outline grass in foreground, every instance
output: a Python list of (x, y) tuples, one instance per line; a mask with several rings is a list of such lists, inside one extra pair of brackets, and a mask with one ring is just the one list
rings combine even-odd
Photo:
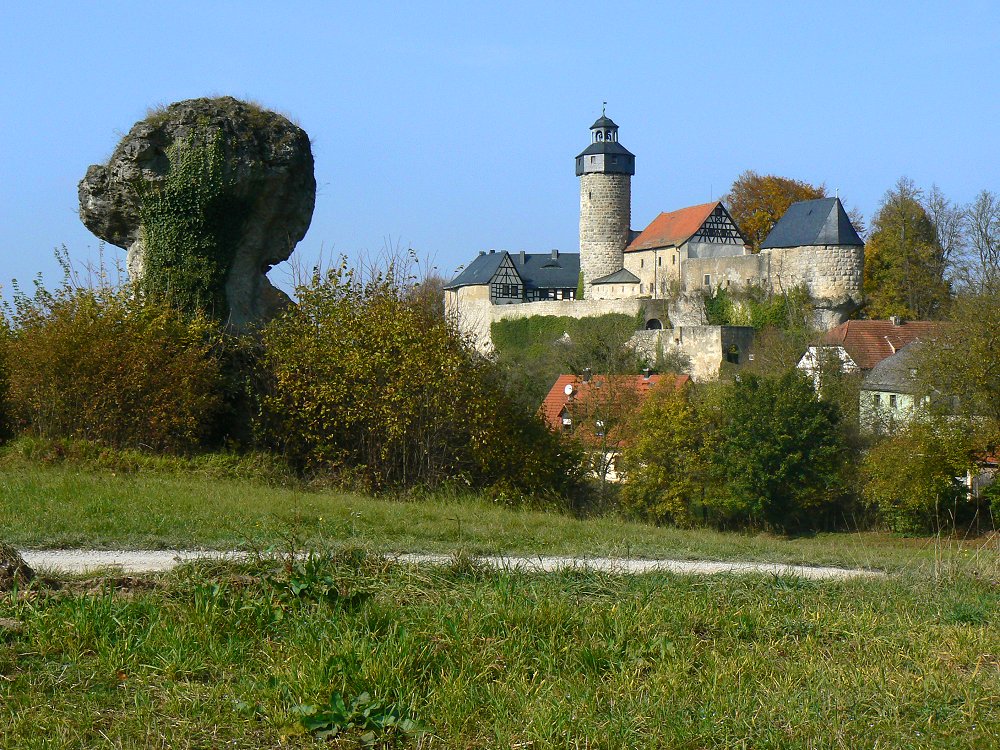
[[(204, 565), (184, 568), (164, 578), (81, 584), (0, 596), (0, 617), (15, 619), (24, 629), (0, 638), (0, 744), (5, 748), (151, 748), (320, 746), (300, 725), (300, 707), (326, 705), (335, 691), (348, 699), (366, 692), (428, 728), (426, 735), (395, 737), (402, 745), (426, 748), (826, 748), (995, 747), (1000, 745), (1000, 595), (996, 587), (964, 576), (942, 584), (926, 578), (817, 582), (769, 577), (684, 577), (665, 575), (617, 578), (591, 573), (539, 575), (486, 571), (461, 558), (447, 568), (409, 568), (355, 551), (284, 567), (265, 560), (241, 568)], [(328, 747), (358, 747), (359, 731), (348, 731)]]
[(997, 580), (1000, 576), (1000, 538), (995, 535), (968, 540), (899, 538), (885, 533), (837, 533), (790, 539), (767, 534), (720, 533), (704, 529), (686, 530), (628, 522), (612, 516), (583, 520), (559, 513), (511, 509), (473, 497), (442, 497), (406, 502), (335, 492), (312, 492), (273, 486), (260, 482), (153, 470), (122, 474), (105, 470), (82, 469), (69, 464), (45, 466), (26, 461), (7, 460), (0, 472), (0, 526), (5, 541), (19, 547), (164, 548), (267, 548), (291, 538), (302, 544), (364, 544), (385, 552), (450, 552), (462, 549), (475, 554), (507, 553), (533, 555), (635, 556), (655, 558), (749, 560), (944, 572), (956, 567)]

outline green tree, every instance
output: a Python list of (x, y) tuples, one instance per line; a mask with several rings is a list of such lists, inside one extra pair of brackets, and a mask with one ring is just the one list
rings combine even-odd
[(749, 169), (738, 176), (723, 199), (732, 217), (749, 241), (754, 252), (759, 251), (761, 244), (792, 203), (799, 201), (826, 197), (824, 185), (815, 186), (803, 181), (772, 175), (761, 175)]
[(742, 376), (724, 389), (719, 410), (719, 426), (709, 445), (710, 474), (712, 487), (709, 499), (722, 523), (772, 527), (786, 531), (819, 528), (832, 525), (835, 515), (849, 495), (845, 479), (847, 453), (839, 440), (838, 426), (839, 416), (834, 406), (819, 399), (810, 380), (795, 370), (776, 377)]
[(963, 428), (947, 419), (913, 419), (909, 425), (873, 447), (866, 455), (862, 465), (863, 495), (868, 505), (894, 530), (907, 533), (935, 532), (968, 520), (974, 515), (975, 507), (968, 497), (967, 489), (958, 479), (971, 467), (970, 446)]
[(937, 230), (922, 202), (922, 193), (910, 179), (900, 178), (896, 185), (886, 193), (872, 222), (872, 231), (867, 244), (864, 271), (864, 284), (866, 299), (866, 312), (870, 318), (885, 318), (895, 315), (910, 319), (937, 319), (946, 311), (950, 289), (945, 277), (946, 259)]
[(1000, 448), (1000, 278), (979, 288), (962, 292), (953, 301), (948, 318), (939, 335), (923, 346), (919, 372), (933, 407), (944, 407), (952, 418), (960, 417), (977, 450), (992, 452)]
[(636, 412), (630, 431), (631, 437), (622, 455), (621, 468), (624, 479), (620, 499), (623, 508), (640, 517), (658, 523), (671, 523), (684, 526), (693, 523), (693, 507), (700, 499), (704, 490), (703, 430), (690, 397), (689, 388), (675, 389), (672, 383), (665, 382), (653, 389), (640, 409)]

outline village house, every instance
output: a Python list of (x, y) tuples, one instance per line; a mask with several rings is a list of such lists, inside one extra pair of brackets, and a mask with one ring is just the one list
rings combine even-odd
[(551, 430), (573, 436), (582, 442), (590, 455), (593, 475), (605, 481), (618, 482), (617, 461), (628, 440), (627, 422), (652, 389), (658, 387), (682, 388), (692, 380), (686, 375), (677, 376), (653, 374), (648, 370), (640, 375), (612, 375), (592, 374), (587, 370), (581, 375), (564, 374), (558, 377), (543, 401), (539, 411), (542, 418)]

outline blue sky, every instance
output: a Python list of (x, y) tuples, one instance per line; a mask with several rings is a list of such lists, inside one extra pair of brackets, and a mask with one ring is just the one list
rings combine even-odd
[[(78, 220), (76, 186), (88, 165), (106, 160), (120, 137), (153, 105), (218, 93), (250, 98), (294, 118), (312, 137), (319, 188), (312, 226), (294, 255), (310, 266), (320, 255), (377, 253), (387, 242), (413, 248), (447, 275), (482, 249), (577, 251), (578, 189), (572, 159), (589, 141), (588, 129), (606, 99), (609, 114), (619, 125), (621, 142), (638, 156), (633, 186), (633, 228), (643, 228), (657, 213), (717, 198), (747, 168), (825, 184), (870, 218), (882, 194), (903, 174), (965, 203), (983, 188), (1000, 191), (1000, 8), (987, 2), (691, 3), (327, 3), (173, 2), (155, 4), (115, 2), (5, 3), (0, 11), (0, 282), (9, 293), (8, 279), (59, 278), (51, 250), (64, 243), (79, 263), (96, 257), (98, 242)], [(287, 272), (279, 265), (271, 278), (287, 287)]]

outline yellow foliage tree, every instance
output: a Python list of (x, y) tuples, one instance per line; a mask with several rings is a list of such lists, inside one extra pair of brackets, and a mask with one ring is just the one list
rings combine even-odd
[(736, 179), (723, 199), (732, 217), (749, 241), (754, 252), (759, 251), (761, 243), (793, 202), (826, 197), (825, 185), (814, 186), (803, 181), (772, 175), (761, 175), (748, 169)]

